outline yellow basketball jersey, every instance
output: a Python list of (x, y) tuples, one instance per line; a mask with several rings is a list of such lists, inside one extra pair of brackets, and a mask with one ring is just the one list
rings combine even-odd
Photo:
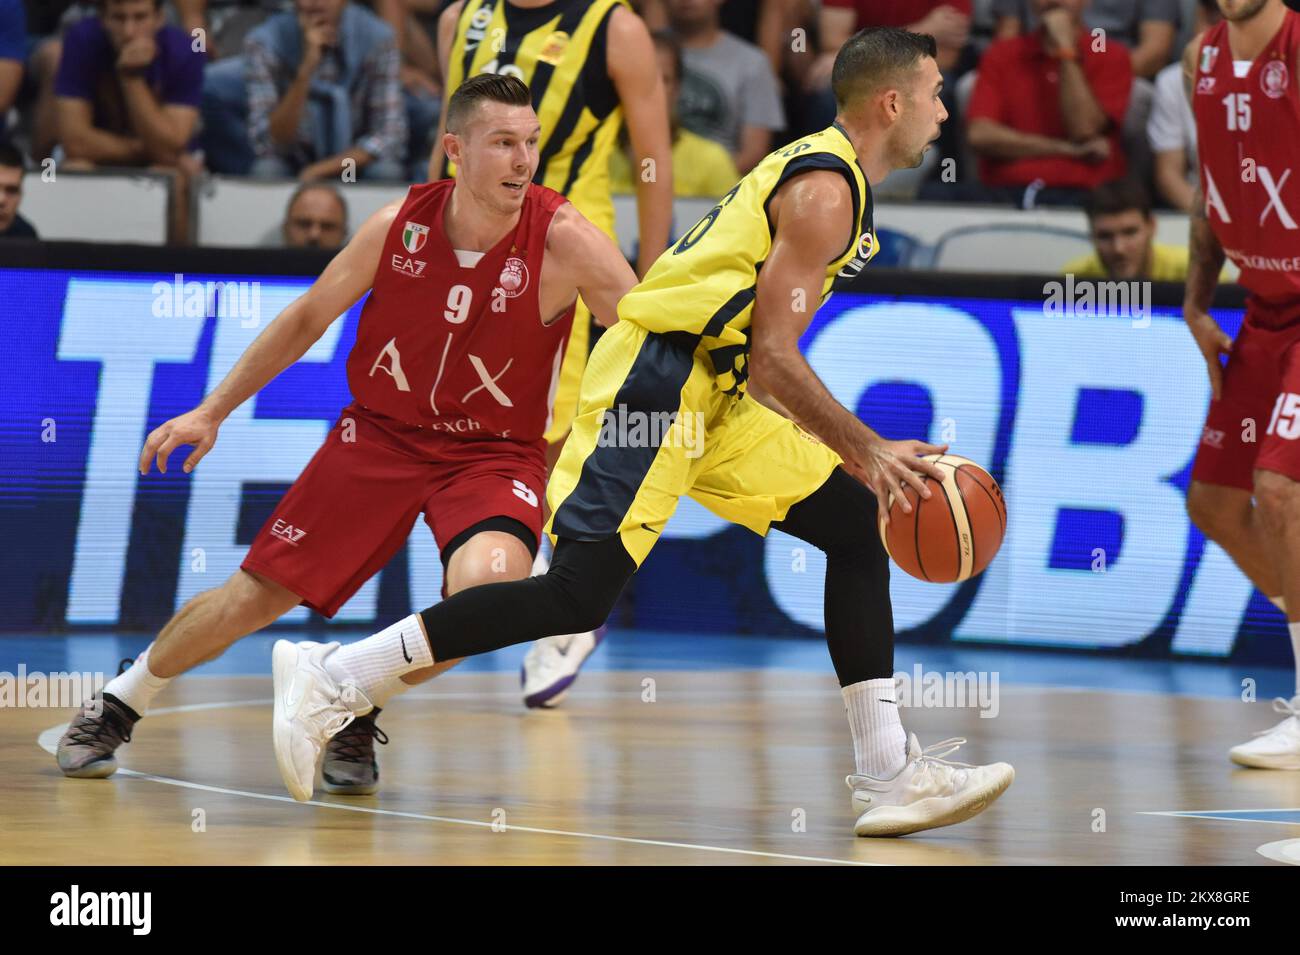
[[(827, 268), (820, 301), (855, 277), (878, 250), (873, 228), (871, 190), (848, 138), (838, 123), (769, 154), (720, 199), (717, 205), (656, 261), (643, 280), (622, 299), (617, 309), (621, 320), (633, 322), (655, 333), (686, 332), (701, 336), (701, 346), (709, 353), (722, 390), (735, 394), (743, 390), (747, 374), (751, 322), (758, 272), (771, 250), (773, 233), (767, 217), (767, 204), (773, 192), (792, 177), (811, 170), (828, 169), (842, 172), (852, 191), (854, 206), (853, 234), (844, 236), (845, 249)], [(807, 303), (810, 311), (820, 303)]]
[[(444, 109), (448, 97), (466, 78), (485, 72), (515, 76), (529, 85), (540, 125), (539, 167), (533, 181), (564, 194), (584, 216), (613, 237), (614, 213), (607, 170), (622, 119), (619, 97), (606, 69), (606, 37), (609, 19), (617, 6), (626, 6), (626, 0), (558, 0), (538, 8), (519, 8), (503, 0), (466, 0), (457, 22), (448, 65)], [(447, 174), (454, 174), (454, 167), (448, 162)]]

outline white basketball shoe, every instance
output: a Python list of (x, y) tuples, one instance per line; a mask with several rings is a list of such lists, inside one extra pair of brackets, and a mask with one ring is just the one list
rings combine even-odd
[(962, 738), (952, 738), (922, 749), (915, 734), (909, 734), (907, 763), (892, 779), (879, 779), (866, 775), (850, 775), (845, 779), (852, 792), (852, 805), (859, 814), (854, 833), (859, 836), (894, 836), (951, 825), (970, 819), (988, 807), (1014, 781), (1014, 768), (1005, 763), (976, 766), (941, 759), (967, 741)]
[(325, 669), (323, 661), (340, 647), (339, 643), (294, 642), (279, 639), (274, 645), (272, 662), (274, 695), (273, 741), (277, 763), (283, 780), (294, 799), (304, 801), (311, 799), (317, 769), (327, 741), (357, 718), (373, 710), (373, 705), (351, 681), (337, 682)]
[(1234, 747), (1228, 752), (1232, 762), (1245, 767), (1284, 770), (1300, 770), (1300, 694), (1289, 700), (1277, 697), (1273, 702), (1274, 711), (1286, 714), (1285, 718), (1272, 728), (1256, 733), (1254, 739)]
[(606, 635), (606, 626), (601, 626), (596, 631), (580, 634), (547, 637), (534, 642), (523, 662), (521, 669), (521, 680), (525, 705), (530, 708), (548, 708), (557, 706), (564, 698), (574, 682), (581, 667), (601, 643)]

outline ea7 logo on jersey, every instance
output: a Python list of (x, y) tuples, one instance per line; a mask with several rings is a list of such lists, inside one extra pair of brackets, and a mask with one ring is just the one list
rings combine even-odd
[(413, 277), (420, 277), (427, 266), (427, 262), (404, 257), (399, 254), (393, 254), (391, 258), (391, 267), (399, 273)]
[(412, 255), (418, 253), (425, 244), (430, 230), (428, 226), (423, 225), (409, 221), (407, 221), (403, 230), (402, 239), (405, 249)]
[(305, 536), (306, 531), (295, 527), (281, 519), (277, 519), (271, 529), (271, 534), (295, 546)]

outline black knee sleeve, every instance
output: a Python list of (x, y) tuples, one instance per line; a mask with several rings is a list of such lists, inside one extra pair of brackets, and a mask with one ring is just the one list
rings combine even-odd
[(484, 653), (507, 646), (550, 636), (592, 630), (603, 624), (636, 567), (617, 537), (602, 541), (589, 542), (560, 539), (549, 571), (545, 575), (469, 588), (420, 613), (435, 660), (440, 661)]
[(865, 680), (892, 677), (894, 634), (890, 596), (888, 556), (879, 537), (877, 499), (871, 491), (838, 467), (819, 490), (792, 507), (784, 520), (772, 526), (816, 546), (827, 555), (824, 609), (827, 645), (842, 687)]

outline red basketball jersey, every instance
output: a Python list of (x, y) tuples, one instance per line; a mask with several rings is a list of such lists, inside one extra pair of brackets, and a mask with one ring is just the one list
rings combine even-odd
[(1300, 88), (1296, 74), (1297, 52), (1300, 48), (1300, 15), (1287, 10), (1282, 25), (1244, 77), (1235, 76), (1226, 20), (1207, 30), (1199, 51), (1193, 100), (1201, 168), (1201, 182), (1209, 223), (1227, 255), (1241, 269), (1240, 284), (1266, 302), (1300, 299), (1300, 176), (1293, 173), (1300, 165)]
[(573, 308), (547, 326), (539, 308), (539, 286), (548, 227), (557, 209), (569, 200), (551, 189), (530, 183), (516, 227), (470, 268), (461, 265), (444, 231), (443, 215), (456, 181), (451, 179), (412, 186), (387, 235), (371, 291), (360, 318), (356, 342), (347, 361), (348, 384), (357, 401), (368, 408), (407, 423), (469, 437), (492, 435), (524, 441), (540, 440), (548, 426), (560, 365), (572, 322)]

